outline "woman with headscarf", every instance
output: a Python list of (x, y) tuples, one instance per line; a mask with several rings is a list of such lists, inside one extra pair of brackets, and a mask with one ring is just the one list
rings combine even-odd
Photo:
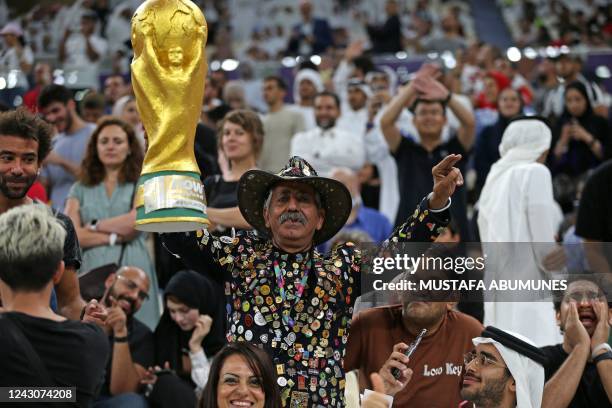
[(566, 174), (572, 177), (577, 177), (600, 164), (612, 154), (610, 147), (611, 138), (609, 126), (607, 120), (594, 113), (586, 88), (581, 82), (575, 81), (566, 86), (564, 98), (565, 104), (564, 111), (557, 124), (554, 134), (552, 153), (550, 157), (550, 165), (553, 175), (561, 173)]
[[(553, 197), (551, 175), (549, 169), (542, 164), (549, 150), (552, 136), (549, 127), (538, 117), (519, 117), (510, 123), (504, 133), (499, 149), (501, 157), (491, 168), (477, 204), (479, 209), (478, 224), (483, 249), (486, 259), (485, 286), (494, 281), (505, 279), (524, 281), (540, 280), (546, 272), (542, 265), (544, 257), (554, 245), (557, 228), (562, 218), (561, 212)], [(552, 302), (503, 302), (504, 299), (516, 299), (516, 297), (507, 297), (500, 291), (487, 291), (485, 295), (484, 324), (497, 326), (530, 336), (540, 346), (556, 343), (561, 340), (556, 324), (555, 314)], [(532, 300), (528, 292), (520, 300)]]
[(501, 142), (503, 134), (510, 120), (522, 112), (524, 104), (520, 92), (512, 88), (506, 88), (499, 93), (497, 103), (499, 114), (497, 121), (493, 124), (485, 127), (478, 136), (475, 148), (474, 166), (477, 173), (477, 191), (481, 190), (491, 167), (500, 157), (499, 152), (499, 145)]
[[(171, 278), (166, 287), (164, 295), (164, 312), (155, 331), (156, 361), (160, 367), (173, 370), (183, 383), (193, 389), (199, 394), (206, 384), (210, 367), (209, 361), (225, 345), (225, 310), (222, 287), (202, 275), (190, 270), (182, 270)], [(162, 392), (168, 385), (168, 381), (157, 383), (155, 387), (156, 403), (166, 406), (159, 398), (165, 399), (172, 396), (173, 392)]]

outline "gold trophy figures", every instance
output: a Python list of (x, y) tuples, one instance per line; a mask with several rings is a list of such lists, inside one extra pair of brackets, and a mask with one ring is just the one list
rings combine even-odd
[(200, 116), (207, 66), (204, 50), (207, 38), (207, 25), (202, 11), (189, 0), (146, 0), (136, 11), (132, 19), (131, 35), (134, 57), (131, 67), (132, 84), (136, 97), (136, 102), (148, 138), (148, 146), (136, 195), (137, 216), (135, 228), (142, 231), (161, 232), (175, 232), (196, 230), (209, 224), (206, 212), (206, 201), (194, 152), (195, 130)]

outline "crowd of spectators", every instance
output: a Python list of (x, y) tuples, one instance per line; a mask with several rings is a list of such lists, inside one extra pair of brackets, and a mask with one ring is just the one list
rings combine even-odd
[(585, 45), (596, 49), (609, 46), (612, 37), (611, 4), (605, 0), (538, 0), (510, 1), (498, 0), (497, 4), (501, 7), (505, 20), (510, 28), (515, 42), (518, 47), (556, 45)]

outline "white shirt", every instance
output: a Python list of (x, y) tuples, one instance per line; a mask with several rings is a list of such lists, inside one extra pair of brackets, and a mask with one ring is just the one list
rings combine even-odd
[(22, 54), (20, 58), (17, 54), (17, 49), (13, 47), (4, 50), (0, 55), (0, 75), (6, 79), (7, 83), (7, 88), (13, 88), (18, 87), (25, 88), (29, 87), (26, 74), (21, 69), (21, 61), (31, 65), (34, 61), (34, 57), (31, 48), (27, 46), (22, 48)]
[(368, 111), (365, 107), (358, 111), (354, 111), (348, 106), (342, 110), (342, 114), (337, 123), (337, 127), (346, 130), (355, 135), (361, 135), (364, 139), (366, 154), (366, 161), (376, 165), (380, 176), (381, 182), (379, 209), (388, 219), (393, 220), (395, 219), (399, 203), (399, 188), (396, 162), (391, 155), (386, 141), (381, 131), (377, 120), (373, 120), (373, 128), (368, 131), (366, 126), (368, 121)]
[(192, 380), (196, 385), (196, 393), (199, 395), (203, 390), (208, 382), (208, 378), (210, 369), (210, 363), (203, 350), (201, 350), (197, 353), (193, 353), (189, 352), (189, 355), (191, 363), (191, 376)]
[(353, 134), (345, 130), (335, 127), (325, 130), (318, 127), (314, 129), (296, 134), (292, 140), (291, 153), (292, 156), (296, 155), (302, 157), (312, 165), (319, 175), (326, 176), (330, 174), (332, 169), (336, 167), (347, 167), (354, 171), (360, 170), (366, 162), (366, 150), (363, 136)]
[(304, 119), (304, 125), (306, 130), (312, 130), (317, 128), (316, 120), (314, 110), (314, 108), (312, 107), (295, 104), (296, 105), (291, 105), (291, 109), (297, 112), (301, 113)]
[(109, 49), (110, 54), (120, 50), (125, 50), (126, 46), (125, 41), (129, 40), (131, 35), (131, 22), (120, 15), (130, 5), (122, 4), (121, 6), (113, 11), (113, 15), (109, 19), (105, 31), (105, 35), (108, 41)]
[(361, 109), (356, 111), (351, 108), (347, 103), (342, 106), (341, 114), (337, 121), (336, 126), (343, 129), (353, 133), (357, 133), (363, 135), (366, 131), (366, 127), (368, 119), (368, 113), (367, 106)]
[(80, 33), (72, 33), (65, 44), (66, 60), (64, 63), (64, 74), (66, 78), (66, 86), (69, 88), (93, 88), (98, 89), (99, 85), (99, 68), (107, 50), (107, 42), (103, 39), (95, 35), (89, 37), (90, 44), (100, 57), (95, 61), (91, 61), (87, 54), (87, 49), (86, 38)]

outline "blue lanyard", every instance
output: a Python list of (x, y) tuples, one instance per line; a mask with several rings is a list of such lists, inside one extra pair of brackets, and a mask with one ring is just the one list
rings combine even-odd
[(296, 283), (296, 290), (295, 301), (289, 309), (284, 309), (284, 305), (287, 299), (285, 289), (285, 280), (283, 272), (279, 266), (278, 260), (274, 259), (273, 265), (279, 290), (283, 305), (282, 317), (283, 323), (293, 329), (295, 322), (289, 315), (291, 310), (300, 300), (305, 288), (311, 266), (311, 258), (307, 262), (304, 274), (300, 282)]

